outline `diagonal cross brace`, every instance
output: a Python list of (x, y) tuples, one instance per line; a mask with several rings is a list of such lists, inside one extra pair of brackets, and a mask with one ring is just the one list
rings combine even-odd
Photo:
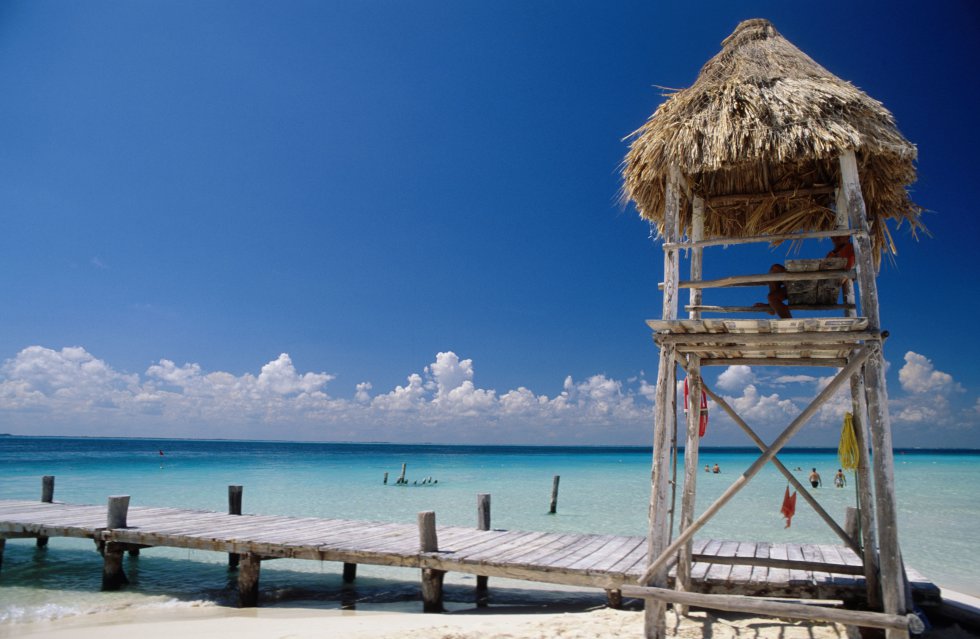
[(638, 583), (647, 584), (654, 574), (664, 569), (680, 548), (699, 530), (767, 464), (790, 440), (814, 414), (820, 406), (830, 398), (839, 388), (846, 381), (859, 369), (872, 353), (871, 347), (866, 345), (852, 357), (848, 363), (818, 395), (802, 413), (796, 417), (784, 431), (742, 475), (695, 521), (687, 528), (654, 560), (650, 563)]
[[(863, 553), (859, 545), (836, 522), (807, 490), (804, 486), (780, 460), (774, 456), (771, 461), (776, 467), (787, 479), (794, 488), (840, 538), (852, 550), (860, 557)], [(724, 399), (712, 391), (702, 380), (702, 387), (708, 396), (712, 398), (732, 419), (758, 447), (762, 451), (766, 451), (766, 444), (755, 432), (735, 411)], [(682, 360), (678, 360), (683, 369), (687, 370)]]

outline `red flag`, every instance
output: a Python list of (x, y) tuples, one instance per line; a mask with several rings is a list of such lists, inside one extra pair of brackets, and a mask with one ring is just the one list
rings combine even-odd
[(789, 487), (787, 485), (782, 506), (780, 512), (787, 519), (786, 528), (790, 527), (792, 518), (795, 514), (797, 495), (795, 490), (791, 496), (789, 491)]

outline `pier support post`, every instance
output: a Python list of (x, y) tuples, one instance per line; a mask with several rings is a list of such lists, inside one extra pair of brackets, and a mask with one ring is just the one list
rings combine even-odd
[(102, 591), (113, 591), (118, 590), (124, 585), (129, 583), (124, 571), (122, 562), (124, 551), (124, 545), (114, 542), (107, 542), (104, 547), (103, 558)]
[(6, 538), (1, 536), (0, 537), (0, 569), (2, 569), (3, 559), (4, 549), (5, 551)]
[(42, 477), (42, 492), (41, 501), (44, 503), (52, 503), (54, 493), (55, 477), (46, 475)]
[[(423, 612), (443, 612), (443, 579), (446, 571), (428, 568), (422, 568), (422, 584)], [(435, 511), (426, 511), (418, 513), (418, 521), (421, 553), (434, 552), (438, 551), (438, 542), (435, 524)]]
[(407, 466), (407, 463), (403, 463), (401, 467), (401, 472), (399, 477), (396, 483), (400, 485), (407, 483), (407, 481), (405, 478)]
[[(42, 486), (41, 503), (53, 503), (54, 487), (54, 483), (55, 477), (46, 475), (42, 477)], [(48, 544), (48, 536), (38, 536), (36, 540), (36, 544), (38, 548), (46, 548)]]
[(118, 528), (127, 528), (127, 518), (130, 499), (130, 495), (115, 495), (108, 497), (107, 512), (107, 528), (111, 529)]
[(253, 553), (246, 553), (241, 555), (238, 575), (239, 607), (257, 607), (259, 582), (261, 563), (261, 557)]
[[(240, 485), (228, 485), (228, 511), (229, 515), (242, 515), (242, 507), (243, 487)], [(228, 553), (228, 565), (230, 571), (238, 568), (241, 556), (237, 553)]]
[(351, 563), (345, 562), (343, 565), (343, 583), (352, 583), (356, 580), (357, 564), (355, 563)]
[(556, 514), (557, 508), (557, 504), (560, 475), (555, 475), (553, 479), (553, 485), (551, 495), (549, 514)]
[[(477, 494), (477, 529), (483, 531), (489, 531), (491, 519), (491, 494)], [(488, 605), (488, 577), (483, 575), (478, 575), (476, 585), (476, 598), (478, 607), (484, 607)]]

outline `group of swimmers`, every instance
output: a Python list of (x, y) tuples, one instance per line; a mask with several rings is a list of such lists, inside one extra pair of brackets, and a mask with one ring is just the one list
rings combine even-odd
[(706, 472), (711, 472), (717, 474), (718, 474), (722, 471), (720, 471), (720, 466), (716, 463), (713, 467), (713, 468), (708, 465), (710, 464), (706, 464), (704, 468), (705, 473)]
[[(815, 468), (812, 468), (811, 472), (808, 477), (812, 487), (815, 488), (822, 486), (822, 480), (820, 475)], [(845, 487), (847, 483), (846, 477), (841, 469), (839, 468), (834, 477), (834, 483), (835, 487), (840, 488)], [(798, 467), (794, 470), (802, 471), (802, 468)]]

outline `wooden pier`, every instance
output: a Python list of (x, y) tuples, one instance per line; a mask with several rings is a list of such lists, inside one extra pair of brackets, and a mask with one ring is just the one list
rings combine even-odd
[[(257, 604), (259, 570), (263, 559), (288, 558), (343, 562), (346, 581), (354, 580), (357, 563), (422, 569), (424, 609), (431, 611), (442, 609), (442, 577), (447, 571), (506, 578), (605, 589), (611, 604), (618, 604), (622, 587), (637, 583), (647, 565), (647, 537), (480, 529), (451, 526), (436, 527), (434, 513), (420, 513), (418, 524), (224, 513), (207, 511), (133, 506), (120, 512), (119, 498), (111, 497), (107, 506), (0, 499), (0, 554), (6, 539), (68, 537), (92, 539), (104, 555), (103, 589), (112, 590), (126, 583), (121, 555), (148, 547), (161, 546), (223, 552), (240, 559), (238, 582), (241, 606)], [(691, 590), (704, 593), (743, 594), (838, 600), (861, 603), (865, 590), (862, 559), (846, 546), (695, 540)], [(910, 570), (910, 580), (922, 603), (939, 602), (939, 588)], [(108, 527), (108, 517), (116, 517), (115, 527)]]

